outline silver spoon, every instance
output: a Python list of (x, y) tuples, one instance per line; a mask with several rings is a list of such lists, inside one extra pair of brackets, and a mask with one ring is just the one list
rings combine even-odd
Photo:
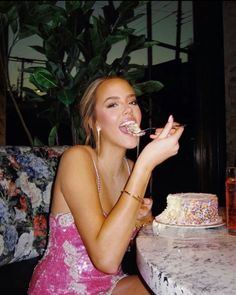
[[(148, 127), (150, 128), (143, 129), (133, 135), (141, 136), (145, 135), (147, 131), (155, 130), (159, 128), (156, 127)], [(173, 126), (172, 129), (176, 129), (180, 127), (185, 127), (188, 125), (186, 124), (177, 124)]]

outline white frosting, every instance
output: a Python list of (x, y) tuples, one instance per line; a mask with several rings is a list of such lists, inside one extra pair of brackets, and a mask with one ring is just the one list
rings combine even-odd
[(140, 128), (138, 124), (134, 121), (127, 121), (120, 125), (123, 127), (125, 127), (128, 133), (134, 136), (141, 136), (145, 134)]
[(156, 221), (167, 224), (192, 225), (208, 225), (217, 223), (222, 222), (218, 214), (218, 200), (217, 196), (213, 194), (197, 193), (179, 193), (177, 194), (169, 194), (167, 197), (167, 206), (165, 210), (159, 215), (155, 217)]

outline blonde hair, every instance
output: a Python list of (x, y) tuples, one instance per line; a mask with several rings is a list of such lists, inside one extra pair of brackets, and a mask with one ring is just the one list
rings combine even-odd
[(96, 95), (96, 91), (97, 89), (104, 81), (109, 80), (116, 78), (118, 78), (124, 80), (126, 80), (121, 77), (115, 76), (110, 76), (108, 77), (102, 77), (95, 80), (89, 85), (84, 94), (80, 102), (79, 106), (82, 125), (85, 131), (86, 135), (85, 145), (86, 144), (88, 144), (92, 146), (92, 147), (96, 147), (96, 145), (98, 138), (97, 133), (95, 127), (96, 118), (95, 115)]

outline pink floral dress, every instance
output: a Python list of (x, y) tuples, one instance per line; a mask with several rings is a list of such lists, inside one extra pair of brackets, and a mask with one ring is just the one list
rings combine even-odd
[(107, 274), (100, 271), (95, 268), (90, 259), (75, 225), (73, 217), (69, 212), (64, 214), (59, 214), (55, 217), (51, 215), (50, 218), (50, 233), (48, 246), (44, 256), (36, 267), (32, 276), (28, 291), (28, 295), (74, 295), (79, 294), (83, 295), (92, 294), (96, 295), (101, 294), (111, 294), (118, 281), (122, 278), (126, 276), (120, 268), (117, 273), (111, 274)]

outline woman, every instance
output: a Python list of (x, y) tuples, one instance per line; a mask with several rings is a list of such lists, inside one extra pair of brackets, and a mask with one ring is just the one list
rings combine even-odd
[(163, 129), (150, 136), (152, 140), (141, 152), (135, 164), (126, 158), (126, 150), (137, 147), (139, 137), (131, 135), (125, 126), (127, 122), (134, 122), (140, 125), (141, 119), (141, 112), (136, 99), (133, 87), (125, 80), (118, 77), (109, 77), (96, 80), (89, 86), (81, 101), (80, 110), (89, 145), (79, 145), (72, 147), (65, 151), (61, 159), (54, 187), (50, 219), (50, 229), (49, 242), (46, 253), (36, 268), (32, 277), (28, 294), (97, 294), (150, 294), (136, 275), (128, 276), (123, 273), (120, 266), (123, 257), (140, 224), (150, 221), (152, 203), (151, 199), (143, 197), (153, 169), (165, 160), (178, 152), (179, 146), (178, 141), (183, 131), (182, 127), (173, 129), (175, 124), (172, 115)]

